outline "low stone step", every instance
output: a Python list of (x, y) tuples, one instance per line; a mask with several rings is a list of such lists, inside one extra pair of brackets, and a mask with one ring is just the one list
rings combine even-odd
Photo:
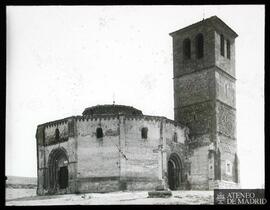
[(162, 185), (158, 185), (155, 189), (155, 191), (162, 191), (167, 190), (164, 185), (160, 184)]
[(172, 196), (172, 192), (168, 190), (164, 190), (160, 191), (152, 191), (148, 192), (148, 197), (151, 198), (163, 198), (170, 197)]

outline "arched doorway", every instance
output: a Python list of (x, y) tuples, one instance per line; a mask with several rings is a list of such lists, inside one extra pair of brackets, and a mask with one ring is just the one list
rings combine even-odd
[(182, 175), (181, 177), (182, 170), (181, 172), (182, 168), (181, 161), (178, 155), (174, 153), (170, 156), (168, 163), (168, 183), (169, 187), (171, 190), (175, 190), (179, 188), (182, 180)]
[(68, 187), (69, 174), (68, 173), (68, 158), (66, 152), (63, 148), (58, 148), (51, 151), (48, 162), (49, 176), (49, 191), (52, 193), (54, 193), (58, 191), (59, 190), (64, 189)]

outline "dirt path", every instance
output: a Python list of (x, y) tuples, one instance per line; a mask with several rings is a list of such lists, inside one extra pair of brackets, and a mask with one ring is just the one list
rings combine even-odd
[(43, 196), (37, 196), (25, 198), (21, 198), (14, 200), (6, 201), (6, 205), (10, 206), (15, 205), (25, 206), (40, 205), (124, 205), (131, 204), (135, 205), (138, 204), (151, 205), (182, 204), (209, 204), (213, 204), (213, 191), (173, 191), (173, 196), (169, 198), (148, 198), (148, 191), (141, 191), (139, 192), (124, 192), (102, 193), (104, 194), (99, 193), (79, 194), (80, 195), (70, 194), (65, 195)]

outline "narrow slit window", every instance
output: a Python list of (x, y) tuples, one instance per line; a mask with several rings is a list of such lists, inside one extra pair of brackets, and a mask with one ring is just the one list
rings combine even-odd
[(173, 136), (173, 140), (174, 142), (178, 142), (178, 139), (176, 131)]
[(103, 132), (102, 127), (101, 129), (100, 127), (96, 129), (96, 137), (98, 138), (102, 138), (103, 136)]
[(221, 33), (220, 38), (220, 53), (223, 57), (224, 55), (224, 37)]
[(238, 158), (236, 153), (235, 155), (234, 166), (235, 178), (235, 182), (238, 183), (239, 182), (238, 177)]
[(227, 98), (229, 94), (229, 84), (225, 84), (225, 94)]
[(143, 129), (142, 127), (141, 134), (141, 138), (143, 139), (147, 139), (148, 131), (148, 130), (145, 126)]
[(215, 180), (221, 180), (221, 159), (220, 150), (218, 149), (219, 150), (215, 153), (214, 160), (215, 158), (214, 162), (215, 166), (214, 169), (214, 174)]
[(55, 134), (55, 140), (58, 141), (59, 141), (60, 135), (59, 129), (57, 128), (56, 127)]
[(197, 35), (195, 41), (196, 39), (196, 57), (199, 59), (203, 57), (204, 55), (204, 39), (202, 34), (199, 34)]
[(191, 43), (190, 38), (189, 40), (188, 38), (184, 40), (183, 43), (183, 50), (184, 60), (190, 59), (191, 57)]
[(227, 58), (230, 59), (230, 53), (231, 55), (230, 50), (231, 50), (230, 47), (231, 49), (230, 45), (230, 41), (228, 39), (226, 45), (227, 43)]
[(231, 168), (229, 163), (227, 163), (227, 173), (231, 173)]

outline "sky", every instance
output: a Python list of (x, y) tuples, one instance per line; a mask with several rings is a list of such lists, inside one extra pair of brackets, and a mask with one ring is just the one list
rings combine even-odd
[(265, 13), (263, 5), (247, 5), (185, 6), (7, 6), (7, 72), (6, 113), (6, 175), (23, 176), (36, 176), (36, 143), (35, 134), (37, 125), (47, 122), (75, 115), (81, 115), (85, 108), (99, 104), (112, 104), (114, 98), (116, 103), (131, 106), (142, 110), (144, 114), (163, 116), (173, 120), (173, 81), (172, 40), (169, 33), (209, 17), (216, 15), (240, 35), (236, 40), (236, 88), (237, 130), (238, 151), (240, 162), (240, 179), (242, 188), (264, 188), (264, 17)]

